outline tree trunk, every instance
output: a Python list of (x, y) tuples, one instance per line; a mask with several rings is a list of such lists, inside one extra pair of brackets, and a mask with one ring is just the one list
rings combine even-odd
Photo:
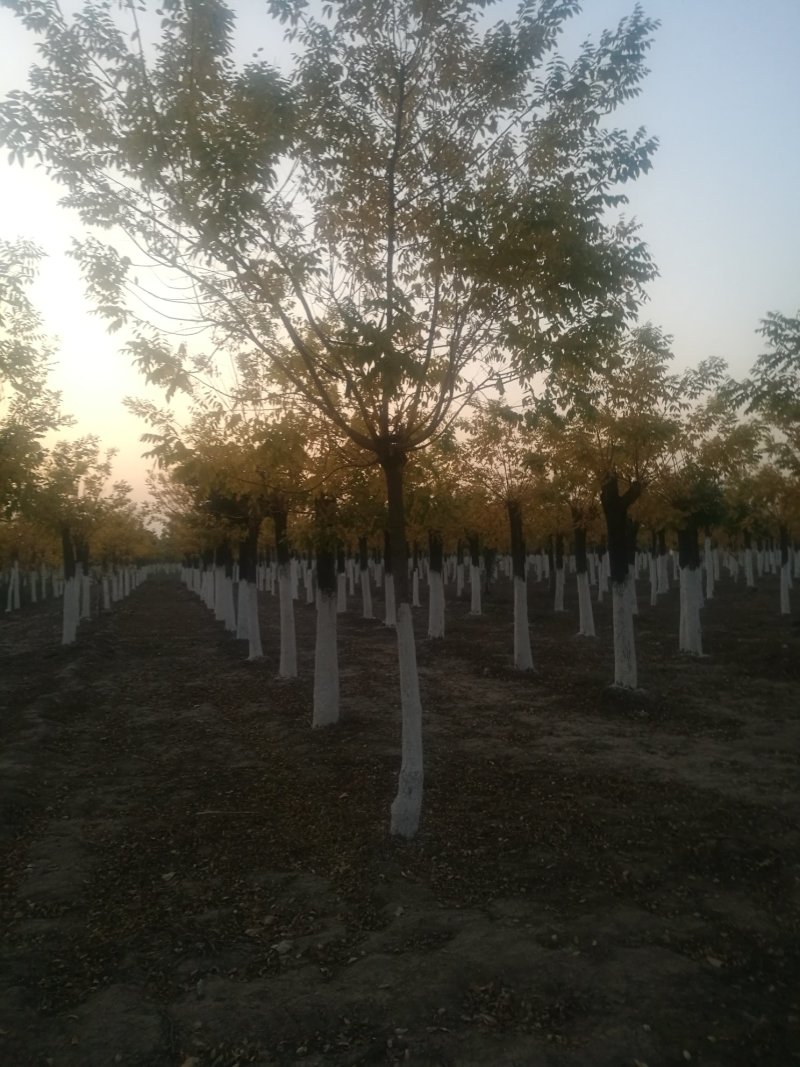
[(475, 615), (482, 614), (480, 575), (480, 562), (479, 539), (476, 534), (470, 534), (468, 538), (470, 558), (470, 587), (471, 599), (470, 614)]
[(628, 509), (641, 493), (641, 485), (633, 481), (624, 494), (620, 494), (616, 475), (611, 475), (601, 488), (601, 501), (607, 525), (609, 567), (611, 580), (615, 669), (615, 685), (626, 688), (636, 688), (638, 682), (632, 609), (632, 600), (629, 584), (632, 580), (629, 566), (627, 516)]
[(397, 793), (391, 808), (391, 834), (412, 838), (417, 832), (421, 816), (424, 772), (423, 765), (422, 715), (406, 558), (405, 513), (403, 491), (403, 475), (407, 457), (399, 451), (383, 457), (381, 463), (386, 479), (392, 572), (395, 584), (394, 590), (396, 599), (398, 656), (400, 681), (402, 728), (402, 759)]
[(73, 644), (76, 638), (79, 619), (80, 603), (80, 595), (79, 578), (73, 542), (69, 529), (65, 525), (61, 532), (64, 578), (64, 585), (62, 609), (62, 644)]
[(700, 616), (702, 593), (702, 578), (698, 542), (698, 528), (696, 523), (691, 521), (678, 533), (680, 578), (680, 602), (679, 651), (698, 656), (702, 656), (702, 632)]
[(588, 559), (586, 547), (586, 531), (584, 527), (577, 525), (574, 532), (575, 548), (576, 575), (579, 609), (579, 636), (596, 637), (591, 598), (588, 570)]
[(312, 727), (320, 727), (338, 722), (340, 709), (337, 634), (338, 592), (340, 583), (334, 531), (335, 503), (331, 497), (320, 497), (316, 503), (317, 545), (317, 604)]
[(362, 595), (362, 617), (365, 619), (373, 619), (373, 608), (367, 542), (366, 535), (359, 537), (359, 577)]
[(780, 546), (780, 611), (782, 615), (790, 615), (790, 590), (792, 582), (789, 548), (789, 531), (786, 525), (781, 524), (779, 528)]
[(288, 679), (297, 677), (297, 661), (294, 610), (292, 594), (291, 561), (287, 536), (288, 514), (285, 508), (276, 507), (271, 511), (275, 527), (276, 549), (278, 569), (278, 580), (280, 623), (280, 648), (279, 677)]
[(533, 663), (529, 624), (526, 567), (526, 553), (524, 541), (521, 505), (517, 500), (507, 500), (507, 509), (510, 531), (513, 584), (514, 635), (514, 666), (520, 670), (533, 670)]
[(441, 534), (435, 531), (429, 531), (429, 602), (428, 637), (432, 639), (442, 639), (445, 635), (445, 606), (443, 568), (443, 543)]

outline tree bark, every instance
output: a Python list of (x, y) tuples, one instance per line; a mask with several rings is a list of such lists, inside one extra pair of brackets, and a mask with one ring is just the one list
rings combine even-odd
[(414, 837), (419, 827), (422, 805), (424, 772), (423, 763), (422, 715), (407, 567), (403, 486), (406, 455), (397, 449), (381, 457), (387, 490), (391, 562), (395, 586), (402, 725), (402, 757), (397, 793), (391, 808), (390, 833), (407, 838)]

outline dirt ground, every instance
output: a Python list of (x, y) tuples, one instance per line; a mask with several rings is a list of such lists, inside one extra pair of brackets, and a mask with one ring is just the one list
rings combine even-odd
[(778, 614), (777, 578), (770, 576), (754, 594), (724, 579), (703, 612), (707, 658), (693, 660), (677, 655), (677, 589), (650, 609), (643, 581), (637, 635), (642, 693), (626, 695), (607, 688), (612, 672), (609, 600), (597, 606), (598, 640), (578, 639), (575, 589), (570, 586), (566, 614), (554, 615), (545, 586), (531, 587), (535, 676), (513, 671), (510, 585), (498, 583), (479, 618), (449, 597), (447, 640), (427, 641), (425, 609), (416, 611), (427, 752), (424, 826), (412, 844), (388, 838), (388, 816), (399, 767), (399, 704), (393, 631), (357, 618), (361, 598), (340, 621), (343, 723), (322, 731), (310, 730), (314, 610), (296, 604), (301, 678), (278, 682), (277, 601), (262, 597), (266, 659), (247, 664), (245, 644), (227, 636), (197, 599), (172, 579), (149, 580), (110, 614), (82, 625), (77, 646), (61, 649), (57, 604), (42, 605), (0, 619), (0, 934), (0, 1064), (77, 1065), (389, 1064), (584, 1067), (787, 1065), (800, 1061), (800, 628)]

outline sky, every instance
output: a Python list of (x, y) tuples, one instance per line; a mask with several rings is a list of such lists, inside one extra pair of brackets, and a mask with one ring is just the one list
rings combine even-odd
[[(735, 377), (744, 375), (762, 348), (757, 323), (771, 309), (793, 315), (800, 307), (800, 0), (641, 0), (646, 15), (661, 20), (648, 60), (649, 72), (639, 97), (617, 113), (617, 123), (630, 129), (642, 125), (661, 142), (651, 172), (630, 185), (628, 215), (636, 218), (659, 271), (641, 315), (672, 335), (676, 369), (713, 355), (727, 359)], [(114, 475), (132, 482), (137, 498), (143, 499), (147, 461), (141, 459), (143, 425), (121, 405), (125, 395), (160, 399), (121, 355), (119, 335), (108, 335), (86, 300), (76, 265), (64, 255), (72, 237), (81, 235), (79, 221), (57, 205), (60, 190), (29, 162), (22, 170), (0, 157), (0, 235), (32, 239), (48, 253), (33, 295), (48, 331), (60, 340), (53, 382), (78, 425), (70, 434), (93, 432), (118, 451)], [(34, 38), (19, 27), (9, 11), (0, 7), (0, 95), (25, 85), (27, 69), (36, 59)], [(244, 60), (260, 44), (265, 58), (278, 61), (286, 50), (258, 0), (235, 1)], [(631, 12), (633, 0), (585, 0), (583, 13), (571, 22), (562, 47), (565, 54)], [(503, 1), (490, 10), (499, 16), (511, 14), (515, 4)]]

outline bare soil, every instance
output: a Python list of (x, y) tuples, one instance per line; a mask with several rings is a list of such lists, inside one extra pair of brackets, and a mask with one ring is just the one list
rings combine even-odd
[(638, 1067), (689, 1063), (713, 1067), (800, 1062), (800, 628), (778, 614), (777, 578), (769, 576), (753, 594), (725, 579), (703, 611), (706, 659), (677, 655), (677, 589), (650, 609), (643, 583), (637, 629), (641, 693), (613, 691), (609, 601), (595, 606), (599, 639), (576, 638), (575, 590), (569, 588), (566, 614), (554, 615), (546, 586), (532, 586), (530, 600), (536, 674), (512, 670), (511, 585), (500, 581), (477, 618), (450, 597), (446, 641), (427, 641), (425, 609), (416, 611), (427, 752), (424, 826), (411, 844), (388, 838), (388, 817), (399, 765), (399, 700), (393, 631), (357, 617), (359, 604), (340, 618), (343, 722), (320, 732), (310, 730), (314, 610), (296, 604), (301, 678), (278, 681), (277, 600), (262, 596), (265, 660), (248, 664), (244, 644), (228, 637), (196, 598), (172, 579), (150, 579), (110, 613), (82, 625), (77, 645), (62, 650), (57, 603), (40, 605), (0, 619), (0, 935), (0, 1064), (98, 1065), (377, 1064)]

